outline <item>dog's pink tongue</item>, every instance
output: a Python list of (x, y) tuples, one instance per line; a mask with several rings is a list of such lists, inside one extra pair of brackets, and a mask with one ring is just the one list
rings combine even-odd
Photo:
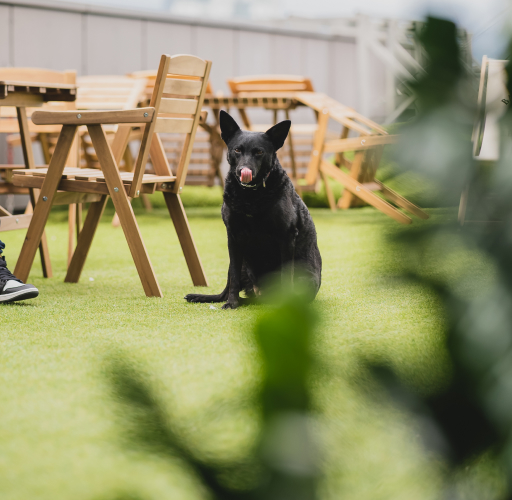
[(245, 167), (244, 167), (241, 172), (241, 175), (240, 179), (242, 183), (246, 184), (252, 181), (252, 172), (249, 168)]

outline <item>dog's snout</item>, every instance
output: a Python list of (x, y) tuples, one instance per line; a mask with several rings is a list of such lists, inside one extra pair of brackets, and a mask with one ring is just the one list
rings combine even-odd
[(254, 173), (254, 170), (250, 165), (244, 164), (237, 166), (237, 174), (240, 175), (242, 171), (242, 170), (247, 169), (252, 170), (250, 171)]

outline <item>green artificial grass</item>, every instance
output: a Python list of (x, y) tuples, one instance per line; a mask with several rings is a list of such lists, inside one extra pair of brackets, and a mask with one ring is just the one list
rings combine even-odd
[[(41, 290), (38, 299), (0, 307), (1, 326), (0, 401), (0, 492), (1, 500), (138, 498), (159, 500), (207, 498), (178, 460), (174, 464), (124, 447), (105, 373), (109, 357), (126, 356), (147, 374), (166, 405), (194, 446), (206, 453), (235, 457), (251, 444), (259, 428), (255, 409), (235, 402), (251, 393), (259, 381), (258, 356), (251, 332), (257, 316), (269, 306), (257, 305), (226, 312), (208, 304), (187, 304), (182, 296), (194, 291), (172, 223), (159, 203), (152, 213), (143, 213), (135, 202), (140, 227), (165, 298), (145, 298), (121, 229), (110, 227), (112, 211), (108, 210), (100, 225), (79, 284), (64, 284), (67, 230), (65, 211), (54, 211), (46, 230), (55, 277), (43, 280), (38, 256), (29, 279)], [(312, 210), (323, 260), (323, 284), (314, 305), (320, 317), (315, 344), (315, 356), (331, 368), (330, 376), (319, 374), (312, 379), (312, 391), (329, 433), (323, 498), (368, 499), (430, 499), (439, 495), (443, 464), (423, 454), (410, 417), (387, 404), (377, 405), (355, 389), (346, 377), (358, 371), (359, 356), (391, 362), (406, 381), (425, 393), (439, 387), (450, 373), (443, 347), (443, 313), (438, 298), (425, 286), (396, 278), (407, 256), (398, 243), (388, 243), (388, 236), (399, 224), (369, 207), (334, 213), (319, 209)], [(224, 288), (228, 264), (226, 234), (220, 215), (220, 200), (212, 190), (186, 188), (184, 198), (192, 230), (213, 294)], [(464, 263), (474, 262), (476, 273), (468, 292), (488, 279), (488, 272), (476, 256), (462, 255), (447, 269), (456, 281), (464, 272)], [(24, 237), (24, 231), (2, 233), (9, 267), (13, 268)], [(194, 197), (219, 206), (193, 208)], [(441, 212), (435, 212), (430, 222), (413, 221), (415, 225), (430, 224)], [(226, 404), (233, 406), (226, 414), (216, 410)]]

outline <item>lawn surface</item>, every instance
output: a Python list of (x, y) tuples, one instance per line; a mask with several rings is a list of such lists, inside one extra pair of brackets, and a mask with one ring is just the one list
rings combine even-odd
[[(226, 312), (206, 304), (187, 304), (182, 296), (194, 290), (171, 222), (161, 207), (148, 214), (137, 209), (142, 233), (165, 298), (145, 298), (121, 229), (110, 227), (111, 210), (102, 220), (79, 284), (64, 284), (67, 229), (64, 212), (55, 212), (46, 228), (55, 278), (43, 280), (38, 256), (29, 280), (41, 290), (36, 300), (0, 307), (1, 332), (0, 399), (0, 498), (4, 499), (109, 499), (128, 491), (145, 499), (185, 499), (206, 498), (182, 466), (124, 448), (104, 370), (109, 356), (126, 355), (150, 376), (155, 387), (192, 442), (206, 452), (235, 456), (251, 443), (258, 429), (253, 409), (235, 406), (229, 414), (216, 418), (215, 407), (248, 393), (259, 381), (256, 351), (251, 332), (256, 317), (266, 306), (245, 307)], [(371, 208), (333, 213), (323, 209), (312, 209), (323, 260), (323, 283), (314, 307), (322, 314), (315, 347), (318, 358), (331, 365), (339, 376), (312, 382), (318, 406), (331, 431), (325, 498), (367, 499), (434, 498), (438, 491), (441, 465), (419, 453), (420, 445), (414, 431), (407, 427), (408, 417), (388, 407), (374, 407), (345, 382), (344, 375), (354, 369), (357, 354), (388, 360), (413, 384), (426, 392), (438, 386), (447, 372), (443, 347), (443, 321), (439, 301), (427, 288), (392, 278), (399, 272), (405, 255), (397, 244), (387, 244), (387, 236), (398, 224)], [(187, 208), (191, 227), (212, 291), (216, 293), (224, 287), (228, 263), (225, 231), (218, 207)], [(24, 231), (2, 233), (8, 265), (13, 269), (24, 237)], [(461, 273), (459, 261), (450, 272)]]

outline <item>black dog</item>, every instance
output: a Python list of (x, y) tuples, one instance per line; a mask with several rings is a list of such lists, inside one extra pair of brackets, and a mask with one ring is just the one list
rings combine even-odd
[(226, 302), (223, 308), (237, 308), (241, 301), (239, 294), (243, 289), (249, 297), (259, 295), (263, 277), (281, 271), (283, 279), (293, 281), (295, 266), (301, 271), (300, 280), (305, 280), (311, 301), (316, 296), (321, 284), (321, 258), (317, 243), (315, 226), (307, 208), (296, 192), (290, 179), (279, 163), (275, 152), (283, 146), (291, 125), (289, 120), (277, 124), (264, 133), (242, 131), (228, 112), (220, 111), (220, 124), (222, 137), (228, 148), (228, 161), (231, 169), (226, 177), (222, 215), (227, 231), (230, 262), (226, 288), (218, 295), (189, 294), (184, 298), (190, 302)]

